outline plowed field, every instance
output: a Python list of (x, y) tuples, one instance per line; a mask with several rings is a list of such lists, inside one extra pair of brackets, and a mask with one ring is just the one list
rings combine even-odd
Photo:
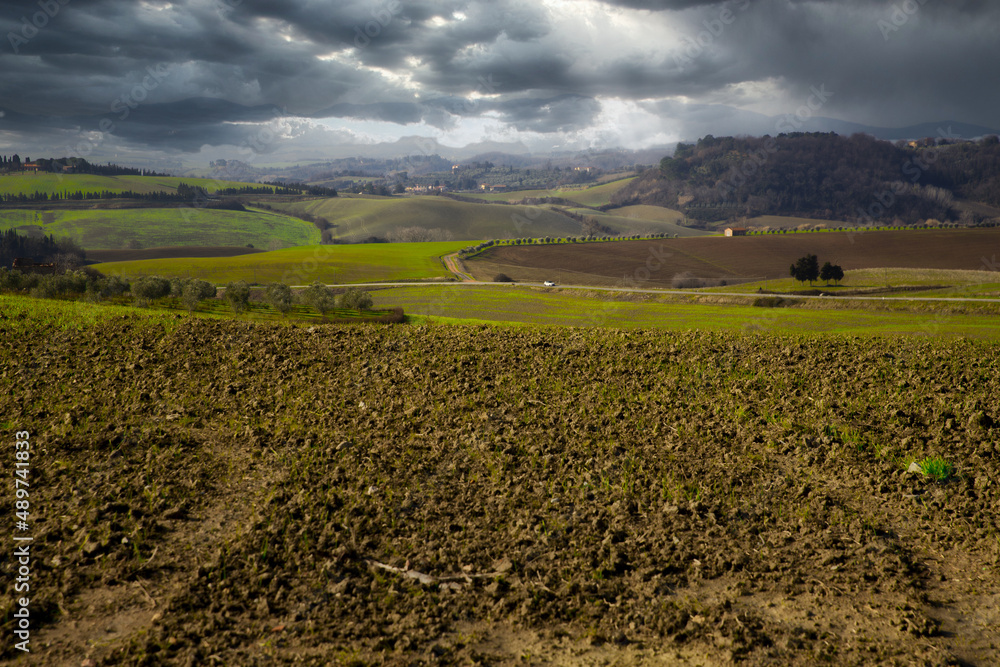
[(739, 237), (735, 238), (709, 237), (617, 242), (495, 247), (464, 263), (477, 279), (489, 281), (498, 273), (505, 273), (516, 280), (536, 281), (551, 280), (568, 284), (611, 285), (631, 280), (653, 287), (670, 287), (674, 276), (684, 273), (711, 280), (743, 281), (787, 277), (790, 265), (805, 254), (817, 254), (820, 262), (839, 264), (845, 270), (891, 267), (903, 268), (981, 270), (991, 266), (1000, 250), (1000, 229), (919, 230), (868, 232), (837, 232)]
[[(118, 317), (76, 329), (0, 319), (0, 419), (4, 424), (3, 470), (12, 470), (14, 431), (31, 431), (31, 653), (23, 664), (610, 664), (996, 664), (1000, 659), (1000, 411), (1000, 359), (995, 345), (978, 342), (535, 328), (443, 327), (296, 328), (220, 321)], [(13, 594), (0, 595), (0, 658), (13, 658)], [(906, 470), (910, 462), (936, 456), (955, 467), (943, 482)], [(3, 581), (14, 581), (14, 559), (4, 558)], [(13, 493), (3, 504), (4, 520), (12, 523)]]

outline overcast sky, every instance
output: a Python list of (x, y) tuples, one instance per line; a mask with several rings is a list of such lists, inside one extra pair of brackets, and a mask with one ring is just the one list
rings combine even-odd
[(135, 157), (142, 154), (173, 154), (196, 160), (235, 155), (237, 150), (287, 155), (297, 151), (320, 153), (328, 146), (392, 141), (407, 136), (431, 137), (450, 147), (482, 142), (519, 142), (535, 151), (664, 145), (710, 132), (719, 135), (741, 131), (750, 119), (799, 113), (886, 127), (951, 120), (993, 127), (1000, 125), (1000, 2), (993, 0), (734, 0), (725, 3), (691, 0), (116, 0), (35, 0), (0, 4), (0, 153)]

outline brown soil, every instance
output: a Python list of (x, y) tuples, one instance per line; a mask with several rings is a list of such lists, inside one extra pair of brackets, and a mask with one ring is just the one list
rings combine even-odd
[[(41, 327), (30, 337), (0, 324), (0, 376), (9, 389), (0, 399), (8, 440), (21, 428), (32, 431), (32, 649), (23, 664), (514, 664), (965, 664), (988, 665), (1000, 662), (1000, 428), (1000, 358), (995, 345), (965, 341), (887, 340), (537, 328), (321, 327), (308, 329), (182, 318), (168, 330), (137, 317), (118, 319), (81, 331)], [(944, 483), (905, 470), (910, 460), (939, 455), (956, 466)], [(0, 658), (13, 658), (10, 594), (0, 597)], [(13, 581), (12, 559), (3, 559), (3, 580)]]
[(864, 232), (839, 232), (739, 237), (705, 237), (614, 242), (519, 246), (503, 246), (491, 249), (464, 263), (477, 280), (490, 280), (493, 275), (503, 272), (520, 281), (554, 280), (568, 284), (603, 285), (627, 284), (631, 281), (648, 287), (670, 287), (675, 275), (686, 273), (705, 279), (735, 282), (788, 276), (789, 266), (804, 254), (817, 254), (820, 261), (838, 264), (845, 270), (869, 268), (902, 268), (984, 270), (984, 259), (991, 259), (1000, 244), (1000, 228), (981, 229), (923, 230)]
[(87, 259), (97, 263), (154, 259), (178, 258), (229, 257), (264, 252), (264, 250), (237, 246), (176, 246), (132, 250), (126, 249), (98, 250), (87, 250)]

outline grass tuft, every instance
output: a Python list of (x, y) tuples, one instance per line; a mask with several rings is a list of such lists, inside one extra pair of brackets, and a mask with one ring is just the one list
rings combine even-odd
[(932, 477), (939, 481), (945, 481), (952, 475), (954, 468), (952, 464), (940, 457), (929, 457), (917, 462), (924, 476)]

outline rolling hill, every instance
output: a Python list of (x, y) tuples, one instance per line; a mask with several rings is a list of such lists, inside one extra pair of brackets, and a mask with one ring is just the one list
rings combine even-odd
[(553, 197), (566, 199), (580, 204), (584, 206), (594, 207), (603, 206), (611, 203), (612, 195), (628, 185), (635, 177), (631, 177), (588, 187), (574, 187), (558, 188), (547, 190), (538, 189), (534, 190), (517, 190), (508, 192), (475, 194), (470, 196), (489, 201), (515, 202), (528, 198), (542, 198)]
[(743, 216), (771, 215), (848, 220), (857, 225), (875, 221), (914, 224), (928, 219), (955, 220), (965, 216), (976, 221), (985, 217), (975, 211), (962, 211), (955, 203), (960, 200), (1000, 205), (1000, 145), (995, 139), (942, 145), (896, 145), (863, 135), (845, 137), (832, 134), (791, 134), (760, 138), (707, 136), (694, 145), (679, 145), (673, 157), (663, 158), (659, 168), (647, 172), (613, 195), (614, 204), (650, 204), (683, 208), (686, 216), (709, 222)]
[(336, 198), (311, 200), (284, 204), (270, 204), (275, 210), (295, 214), (307, 213), (313, 216), (324, 218), (337, 227), (332, 230), (334, 238), (345, 240), (359, 240), (371, 237), (390, 238), (393, 230), (410, 227), (441, 230), (455, 240), (577, 235), (582, 233), (580, 224), (568, 217), (555, 212), (534, 207), (478, 204), (456, 201), (450, 198), (431, 196), (409, 197), (381, 197), (344, 195)]
[(200, 186), (208, 192), (213, 193), (220, 189), (242, 187), (248, 185), (261, 185), (232, 181), (223, 181), (206, 178), (163, 177), (141, 176), (104, 176), (85, 174), (73, 174), (33, 173), (26, 172), (0, 175), (0, 195), (9, 194), (24, 194), (29, 195), (38, 192), (49, 194), (80, 191), (87, 193), (99, 193), (105, 191), (117, 193), (130, 191), (138, 193), (167, 192), (175, 192), (179, 184), (183, 183), (192, 186)]

